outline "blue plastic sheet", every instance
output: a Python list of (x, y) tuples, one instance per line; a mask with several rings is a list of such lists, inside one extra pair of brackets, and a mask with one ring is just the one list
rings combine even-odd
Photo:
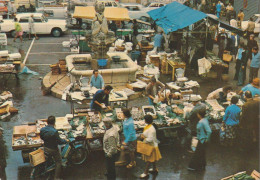
[(155, 21), (158, 26), (162, 27), (165, 33), (167, 34), (170, 32), (177, 31), (178, 29), (182, 29), (203, 19), (208, 16), (204, 13), (190, 8), (175, 1), (167, 5), (160, 8), (149, 11), (148, 13), (153, 20)]
[(19, 75), (22, 74), (29, 74), (38, 75), (40, 74), (36, 72), (29, 69), (28, 67), (24, 66), (23, 70), (19, 73)]

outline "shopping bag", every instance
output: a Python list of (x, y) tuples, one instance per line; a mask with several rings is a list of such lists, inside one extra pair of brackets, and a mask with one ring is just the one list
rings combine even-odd
[(194, 152), (196, 149), (198, 144), (198, 140), (197, 137), (193, 136), (192, 139), (191, 144), (191, 148)]
[(137, 141), (137, 152), (145, 155), (150, 156), (153, 150), (154, 150), (154, 146), (152, 146), (148, 144), (141, 141)]
[(223, 61), (229, 62), (232, 61), (232, 55), (228, 54), (223, 54)]

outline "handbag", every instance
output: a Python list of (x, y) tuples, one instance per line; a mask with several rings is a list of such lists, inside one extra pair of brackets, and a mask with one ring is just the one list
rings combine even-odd
[(198, 140), (197, 137), (193, 136), (192, 139), (191, 144), (191, 148), (194, 152), (196, 149), (198, 144)]
[(154, 146), (148, 144), (141, 141), (137, 141), (137, 152), (143, 154), (147, 156), (150, 156), (153, 150), (154, 150)]

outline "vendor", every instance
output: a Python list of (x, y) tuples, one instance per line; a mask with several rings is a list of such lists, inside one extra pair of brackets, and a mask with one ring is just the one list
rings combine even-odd
[(104, 90), (98, 90), (93, 97), (93, 100), (91, 102), (91, 110), (100, 111), (101, 111), (102, 108), (106, 108), (110, 109), (110, 107), (108, 105), (109, 95), (111, 91), (113, 88), (112, 86), (108, 85), (106, 86), (105, 86)]
[(90, 85), (92, 87), (96, 87), (98, 89), (103, 89), (104, 87), (104, 82), (103, 77), (99, 74), (98, 70), (93, 70), (93, 75), (91, 76)]
[(146, 88), (146, 92), (148, 96), (149, 105), (154, 105), (154, 101), (157, 95), (159, 96), (159, 93), (164, 91), (165, 87), (165, 85), (159, 81), (156, 80), (154, 76), (151, 80), (151, 81)]
[(232, 91), (232, 87), (230, 86), (226, 86), (222, 88), (220, 88), (212, 92), (208, 95), (207, 100), (211, 100), (216, 99), (220, 101), (221, 102), (225, 102), (226, 100), (227, 94)]
[(245, 93), (246, 91), (250, 91), (252, 95), (253, 98), (256, 94), (257, 95), (260, 96), (259, 82), (259, 78), (255, 78), (252, 83), (245, 86), (244, 86), (238, 94), (241, 95)]
[(154, 38), (154, 47), (156, 52), (158, 52), (163, 51), (164, 47), (163, 47), (165, 40), (163, 34), (163, 32), (161, 31), (157, 33)]

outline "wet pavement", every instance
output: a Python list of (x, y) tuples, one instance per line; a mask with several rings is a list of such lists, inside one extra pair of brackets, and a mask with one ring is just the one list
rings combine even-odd
[[(14, 76), (5, 75), (4, 77), (0, 76), (0, 92), (7, 89), (13, 93), (14, 107), (19, 108), (19, 113), (1, 122), (1, 126), (5, 129), (4, 133), (4, 137), (8, 151), (6, 174), (7, 172), (7, 178), (11, 180), (21, 179), (29, 179), (31, 168), (30, 163), (23, 163), (21, 152), (12, 150), (11, 143), (13, 126), (35, 121), (35, 120), (48, 117), (49, 115), (60, 116), (70, 113), (70, 103), (61, 100), (50, 96), (42, 96), (41, 89), (41, 78), (50, 71), (49, 64), (55, 63), (60, 59), (64, 59), (69, 53), (66, 49), (62, 48), (62, 41), (69, 40), (72, 36), (66, 35), (61, 38), (55, 38), (43, 36), (33, 44), (31, 51), (26, 62), (26, 66), (32, 70), (38, 72), (39, 76), (29, 75), (20, 75), (20, 79), (16, 80)], [(255, 148), (249, 152), (241, 152), (236, 148), (227, 148), (221, 147), (213, 136), (212, 140), (208, 146), (207, 155), (207, 166), (205, 172), (190, 172), (186, 169), (190, 159), (191, 155), (178, 146), (178, 142), (172, 141), (172, 143), (160, 146), (161, 153), (163, 158), (158, 162), (159, 174), (155, 177), (149, 177), (153, 179), (208, 180), (216, 180), (241, 171), (246, 171), (250, 173), (255, 169), (259, 171), (259, 148)], [(92, 152), (84, 165), (72, 167), (64, 172), (64, 179), (105, 179), (104, 175), (105, 171), (104, 156), (103, 152)], [(214, 79), (210, 78), (200, 78), (192, 76), (187, 76), (193, 80), (198, 80), (201, 86), (199, 93), (204, 99), (210, 91), (228, 84), (236, 86), (235, 81), (228, 81), (218, 82)], [(137, 167), (130, 170), (123, 168), (117, 168), (117, 175), (118, 179), (137, 179), (144, 169), (144, 162), (137, 155)], [(31, 42), (27, 40), (21, 44), (18, 39), (15, 44), (9, 37), (8, 42), (23, 50), (25, 54), (28, 50)], [(133, 101), (129, 102), (129, 106), (138, 105), (148, 104), (147, 98), (140, 98)], [(229, 79), (233, 79), (235, 63), (233, 61), (230, 65), (230, 70)], [(164, 81), (170, 81), (169, 77), (162, 77)]]

